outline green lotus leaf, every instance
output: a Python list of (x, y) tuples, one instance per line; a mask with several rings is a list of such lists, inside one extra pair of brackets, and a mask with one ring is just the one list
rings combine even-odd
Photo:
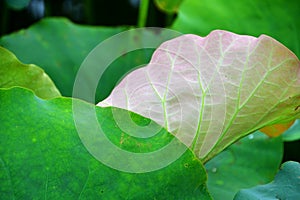
[[(14, 53), (23, 63), (34, 63), (42, 67), (45, 71), (52, 79), (63, 96), (72, 96), (74, 82), (78, 71), (81, 65), (92, 50), (106, 41), (110, 41), (112, 36), (118, 36), (118, 34), (129, 29), (131, 27), (107, 27), (80, 25), (75, 24), (64, 18), (46, 18), (26, 29), (4, 36), (0, 40), (0, 44)], [(98, 55), (107, 58), (118, 56), (109, 63), (97, 62), (92, 70), (85, 72), (87, 77), (84, 81), (84, 84), (89, 84), (90, 80), (94, 75), (94, 71), (105, 71), (99, 78), (98, 87), (94, 100), (88, 100), (93, 103), (98, 102), (107, 97), (115, 86), (126, 73), (149, 62), (153, 52), (162, 42), (180, 35), (175, 31), (169, 35), (170, 31), (164, 31), (164, 29), (150, 29), (141, 32), (133, 30), (126, 36), (126, 41), (122, 44), (118, 43), (106, 50), (104, 55)], [(90, 85), (85, 90), (91, 90), (95, 85)], [(137, 47), (133, 51), (132, 47)], [(30, 47), (30, 52), (27, 48)]]
[[(34, 63), (44, 69), (46, 73), (50, 76), (63, 96), (72, 96), (72, 90), (76, 74), (81, 64), (92, 49), (104, 40), (126, 29), (125, 27), (117, 27), (113, 28), (103, 27), (95, 27), (75, 24), (64, 18), (46, 18), (26, 29), (4, 36), (0, 40), (0, 45), (12, 51), (23, 63)], [(108, 93), (110, 90), (106, 89), (115, 85), (108, 82), (100, 84), (102, 85), (102, 93)], [(108, 79), (117, 82), (118, 73), (114, 73), (115, 78), (110, 74), (111, 79)], [(124, 74), (124, 67), (120, 71)], [(27, 50), (29, 46), (31, 50)], [(119, 74), (120, 78), (123, 74)], [(99, 93), (98, 96), (102, 96)]]
[(297, 162), (290, 161), (283, 164), (280, 170), (277, 174), (273, 182), (265, 185), (261, 185), (254, 187), (250, 189), (243, 189), (235, 196), (234, 200), (249, 200), (272, 199), (300, 199), (300, 164)]
[(294, 123), (288, 130), (284, 132), (282, 136), (283, 136), (283, 140), (289, 142), (295, 141), (300, 139), (300, 121), (298, 118)]
[[(148, 138), (135, 138), (123, 132), (114, 119), (113, 113), (118, 113), (123, 111), (115, 108), (100, 108), (79, 100), (63, 97), (47, 100), (43, 100), (37, 97), (31, 92), (22, 88), (13, 88), (11, 89), (0, 89), (0, 117), (1, 121), (0, 132), (0, 195), (2, 200), (19, 199), (211, 199), (206, 189), (206, 173), (204, 167), (191, 151), (187, 150), (176, 160), (163, 168), (145, 173), (131, 173), (120, 171), (103, 164), (90, 154), (81, 141), (82, 135), (78, 134), (79, 125), (91, 127), (84, 133), (83, 137), (91, 137), (87, 134), (94, 131), (89, 117), (94, 115), (85, 115), (82, 121), (75, 120), (73, 107), (74, 103), (85, 114), (93, 109), (103, 132), (108, 137), (98, 137), (102, 140), (109, 138), (116, 148), (120, 148), (132, 153), (130, 157), (124, 158), (127, 164), (119, 167), (129, 168), (154, 164), (159, 164), (159, 160), (150, 159), (144, 163), (139, 163), (133, 159), (138, 154), (142, 152), (150, 153), (167, 145), (172, 140), (178, 149), (185, 146), (162, 128), (155, 136)], [(111, 149), (106, 149), (102, 146), (95, 146), (100, 152), (104, 152), (110, 162), (121, 163), (116, 152)], [(135, 122), (140, 125), (148, 124), (149, 120), (137, 115), (133, 115)], [(162, 157), (163, 161), (169, 157)]]
[(30, 1), (31, 0), (5, 0), (6, 4), (11, 8), (15, 9), (16, 10), (20, 10), (25, 8), (29, 5)]
[(179, 9), (177, 17), (172, 26), (174, 29), (184, 33), (191, 33), (203, 36), (216, 29), (226, 30), (240, 34), (251, 35), (257, 37), (262, 34), (268, 35), (276, 39), (281, 42), (295, 53), (299, 58), (300, 54), (300, 22), (299, 18), (300, 8), (298, 0), (292, 0), (288, 1), (282, 0), (266, 0), (262, 1), (258, 0), (242, 0), (244, 1), (229, 0), (225, 1), (221, 0), (184, 0)]
[(268, 183), (273, 180), (277, 172), (281, 162), (283, 153), (283, 143), (281, 137), (271, 138), (258, 132), (256, 132), (234, 143), (218, 155), (208, 162), (205, 165), (208, 175), (208, 189), (212, 196), (216, 200), (232, 200), (236, 193), (241, 189), (253, 187), (259, 185)]
[(189, 34), (181, 36), (163, 43), (154, 53), (149, 64), (128, 74), (113, 91), (109, 97), (97, 105), (102, 106), (113, 106), (129, 110), (151, 119), (164, 127), (181, 141), (192, 149), (197, 156), (205, 163), (235, 141), (257, 130), (270, 125), (292, 121), (300, 116), (300, 81), (299, 72), (300, 62), (296, 55), (280, 43), (269, 36), (263, 35), (257, 38), (245, 35), (238, 35), (227, 31), (215, 30), (205, 37)]
[(36, 95), (42, 98), (47, 99), (56, 97), (60, 96), (60, 93), (52, 81), (48, 76), (42, 69), (35, 65), (31, 64), (24, 64), (19, 61), (14, 54), (5, 49), (0, 46), (0, 88), (9, 88), (15, 86), (19, 86), (24, 87), (30, 89), (35, 92)]

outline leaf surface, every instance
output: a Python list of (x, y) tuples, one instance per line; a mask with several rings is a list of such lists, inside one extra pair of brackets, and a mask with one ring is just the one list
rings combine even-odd
[(245, 0), (241, 1), (229, 0), (225, 1), (221, 0), (184, 0), (179, 9), (177, 18), (172, 26), (174, 29), (184, 33), (192, 33), (204, 36), (213, 30), (218, 29), (226, 30), (240, 34), (251, 35), (257, 37), (262, 34), (268, 35), (276, 39), (281, 42), (295, 53), (299, 58), (300, 54), (300, 22), (299, 18), (300, 8), (298, 0), (290, 0), (288, 3), (284, 0), (266, 0), (262, 1), (258, 0)]
[[(75, 78), (81, 65), (90, 52), (101, 43), (111, 39), (111, 37), (129, 29), (129, 27), (108, 27), (79, 25), (75, 24), (64, 18), (46, 18), (26, 29), (0, 38), (0, 44), (14, 53), (23, 63), (34, 63), (42, 67), (51, 78), (59, 89), (63, 96), (71, 97), (72, 95)], [(117, 44), (107, 49), (104, 55), (99, 55), (108, 58), (119, 53), (119, 56), (106, 66), (100, 61), (94, 64), (94, 69), (86, 72), (86, 77), (85, 84), (89, 85), (89, 80), (95, 75), (94, 71), (98, 71), (105, 70), (98, 84), (98, 89), (94, 99), (90, 102), (95, 103), (107, 97), (118, 82), (126, 73), (139, 66), (148, 63), (154, 50), (161, 43), (156, 42), (162, 40), (164, 41), (176, 37), (171, 34), (167, 35), (162, 31), (149, 30), (142, 33), (144, 34), (137, 34), (133, 31), (127, 35), (129, 37), (124, 44)], [(138, 46), (144, 47), (133, 51), (129, 51), (129, 47)], [(142, 43), (153, 44), (155, 48), (150, 48)], [(85, 89), (90, 91), (95, 85), (91, 85)], [(30, 45), (30, 51), (27, 50)]]
[(201, 37), (194, 35), (185, 35), (164, 43), (155, 51), (149, 64), (145, 67), (134, 71), (125, 77), (106, 100), (97, 104), (101, 106), (111, 105), (132, 111), (152, 119), (175, 135), (195, 152), (198, 157), (206, 161), (240, 138), (252, 132), (268, 125), (291, 121), (299, 116), (298, 106), (300, 102), (299, 60), (291, 51), (275, 40), (265, 35), (258, 38), (234, 34), (230, 32), (217, 30), (212, 32), (207, 37)]
[(30, 2), (30, 0), (5, 0), (6, 4), (11, 8), (15, 9), (16, 10), (20, 10), (26, 8)]
[(270, 137), (276, 137), (282, 134), (286, 131), (293, 125), (295, 121), (293, 119), (293, 121), (285, 123), (277, 124), (273, 124), (275, 125), (265, 127), (261, 129), (259, 130), (264, 133)]
[(276, 176), (273, 182), (269, 183), (269, 184), (257, 186), (250, 189), (243, 189), (235, 196), (234, 200), (249, 200), (272, 199), (300, 199), (300, 164), (297, 162), (290, 161), (283, 164), (280, 170)]
[(19, 86), (23, 87), (28, 88), (34, 91), (36, 95), (44, 99), (48, 99), (60, 96), (60, 93), (52, 81), (48, 76), (42, 69), (35, 65), (31, 64), (27, 65), (20, 62), (16, 57), (16, 56), (4, 48), (0, 47), (0, 88), (9, 88), (15, 86)]
[(256, 132), (244, 138), (243, 138), (227, 148), (218, 155), (208, 162), (205, 165), (208, 175), (208, 189), (215, 200), (232, 200), (237, 192), (242, 189), (268, 183), (273, 180), (277, 172), (281, 162), (283, 153), (283, 143), (281, 137), (274, 138), (270, 138), (258, 132)]
[[(12, 51), (23, 63), (34, 63), (44, 69), (46, 73), (50, 76), (63, 96), (72, 96), (72, 90), (76, 74), (81, 64), (90, 51), (101, 42), (111, 36), (125, 30), (125, 27), (117, 27), (113, 28), (103, 27), (95, 27), (75, 24), (64, 18), (46, 18), (26, 29), (5, 36), (0, 39), (0, 45)], [(102, 88), (101, 93), (108, 93), (110, 88), (106, 88), (106, 86), (112, 87), (115, 85), (107, 81)], [(126, 71), (123, 67), (120, 71), (119, 77), (121, 77)], [(110, 72), (109, 76), (112, 79), (106, 78), (109, 80), (117, 81)], [(118, 77), (117, 72), (114, 77)], [(98, 94), (98, 99), (102, 95)], [(28, 49), (30, 46), (30, 52)]]
[[(90, 115), (85, 115), (85, 119), (74, 124), (74, 114), (72, 108), (72, 103), (77, 105), (84, 113), (94, 108), (102, 130), (114, 145), (131, 152), (151, 152), (162, 147), (175, 138), (163, 129), (154, 137), (143, 139), (133, 137), (124, 133), (117, 125), (111, 112), (122, 112), (118, 108), (100, 108), (79, 100), (62, 97), (50, 100), (42, 100), (29, 91), (21, 88), (12, 89), (0, 89), (0, 117), (1, 121), (0, 132), (0, 195), (2, 200), (19, 199), (211, 199), (206, 189), (206, 173), (204, 167), (189, 149), (177, 160), (162, 169), (146, 173), (125, 173), (109, 167), (96, 160), (87, 150), (80, 139), (76, 128), (79, 124), (91, 127), (85, 133), (94, 132), (89, 119)], [(107, 152), (107, 156), (112, 160), (116, 159), (117, 155), (108, 149), (104, 149), (103, 146), (96, 146), (101, 151)], [(137, 163), (129, 157), (126, 161), (128, 166), (148, 164), (154, 163), (153, 159), (143, 163)], [(134, 119), (138, 124), (142, 125), (146, 119), (135, 114)], [(178, 148), (184, 144), (177, 142)]]
[(283, 140), (288, 142), (297, 141), (295, 140), (300, 140), (300, 119), (297, 119), (293, 125), (286, 131), (284, 133), (282, 136), (283, 136)]

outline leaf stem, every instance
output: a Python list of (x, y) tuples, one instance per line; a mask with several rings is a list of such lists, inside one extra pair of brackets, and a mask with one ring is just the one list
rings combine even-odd
[(95, 24), (93, 8), (93, 2), (90, 0), (84, 0), (85, 7), (84, 8), (85, 19), (88, 24)]
[(149, 4), (149, 0), (141, 0), (140, 3), (139, 10), (138, 21), (137, 26), (140, 27), (145, 27), (146, 25), (147, 20), (148, 8)]
[(174, 14), (172, 13), (170, 14), (166, 14), (165, 25), (167, 27), (171, 26), (174, 20)]

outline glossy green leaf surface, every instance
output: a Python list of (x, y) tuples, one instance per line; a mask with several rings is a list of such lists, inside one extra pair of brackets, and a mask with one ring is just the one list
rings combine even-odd
[(242, 139), (230, 146), (225, 150), (205, 164), (208, 174), (208, 189), (215, 200), (232, 200), (236, 193), (241, 189), (248, 188), (267, 183), (274, 179), (274, 177), (277, 172), (280, 165), (283, 153), (283, 143), (281, 137), (273, 138), (269, 138), (259, 132), (257, 132)]
[(59, 92), (52, 81), (44, 71), (36, 65), (30, 64), (27, 65), (22, 63), (17, 59), (15, 55), (4, 48), (0, 47), (0, 88), (7, 88), (17, 86), (28, 88), (35, 92), (36, 95), (42, 98), (47, 99), (56, 97), (61, 96)]
[[(82, 144), (75, 127), (72, 108), (72, 99), (63, 97), (47, 100), (42, 100), (29, 91), (21, 88), (0, 89), (0, 117), (1, 121), (0, 132), (0, 195), (2, 200), (19, 199), (210, 199), (205, 187), (206, 177), (205, 169), (191, 151), (186, 151), (179, 159), (162, 169), (146, 173), (124, 173), (106, 166), (91, 156)], [(83, 112), (95, 107), (99, 123), (106, 136), (117, 146), (128, 151), (139, 152), (150, 152), (164, 145), (175, 138), (163, 129), (153, 137), (145, 139), (136, 138), (125, 134), (118, 127), (113, 118), (112, 109), (116, 112), (121, 110), (112, 108), (99, 108), (79, 100), (73, 100)], [(145, 118), (134, 115), (135, 121), (140, 124), (144, 124)], [(137, 165), (141, 164), (129, 159), (127, 165)], [(84, 120), (78, 123), (89, 126), (90, 120)], [(116, 155), (112, 152), (107, 156), (114, 160)], [(108, 149), (101, 149), (101, 145), (96, 147), (103, 151)], [(178, 143), (179, 147), (184, 144)]]
[(198, 34), (202, 36), (206, 35), (213, 30), (218, 29), (226, 30), (241, 34), (251, 35), (256, 37), (262, 34), (266, 34), (276, 39), (281, 42), (295, 53), (299, 58), (300, 54), (300, 22), (299, 18), (300, 8), (298, 0), (292, 0), (288, 1), (282, 0), (266, 0), (262, 1), (258, 0), (242, 0), (244, 1), (229, 0), (225, 1), (221, 0), (184, 0), (179, 9), (178, 15), (172, 27), (175, 29), (184, 33), (191, 33)]
[(257, 186), (250, 189), (243, 189), (235, 196), (234, 200), (250, 200), (273, 199), (280, 199), (293, 200), (300, 199), (300, 164), (297, 162), (290, 161), (284, 163), (281, 167), (280, 171), (277, 174), (273, 182), (269, 183), (269, 184)]
[(300, 76), (299, 72), (300, 62), (296, 55), (280, 43), (269, 36), (263, 35), (257, 38), (246, 35), (239, 35), (226, 31), (215, 30), (205, 37), (189, 34), (181, 36), (163, 43), (154, 53), (149, 64), (128, 74), (113, 91), (110, 96), (98, 105), (103, 106), (109, 105), (129, 110), (150, 118), (165, 128), (193, 150), (197, 156), (205, 162), (216, 155), (228, 146), (244, 136), (264, 127), (278, 123), (288, 122), (300, 116), (298, 106), (300, 102)]

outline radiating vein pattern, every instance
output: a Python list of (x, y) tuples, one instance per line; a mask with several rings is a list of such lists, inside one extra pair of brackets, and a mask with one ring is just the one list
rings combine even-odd
[(109, 105), (126, 109), (150, 118), (167, 129), (195, 152), (198, 157), (206, 161), (238, 139), (262, 127), (282, 121), (287, 121), (299, 117), (299, 110), (295, 109), (300, 103), (299, 59), (288, 49), (278, 42), (270, 37), (263, 35), (257, 38), (251, 36), (239, 35), (230, 32), (217, 30), (212, 32), (207, 37), (201, 37), (194, 35), (184, 35), (163, 43), (154, 53), (150, 62), (147, 66), (134, 71), (125, 77), (113, 91), (109, 97), (97, 105), (104, 106)]

